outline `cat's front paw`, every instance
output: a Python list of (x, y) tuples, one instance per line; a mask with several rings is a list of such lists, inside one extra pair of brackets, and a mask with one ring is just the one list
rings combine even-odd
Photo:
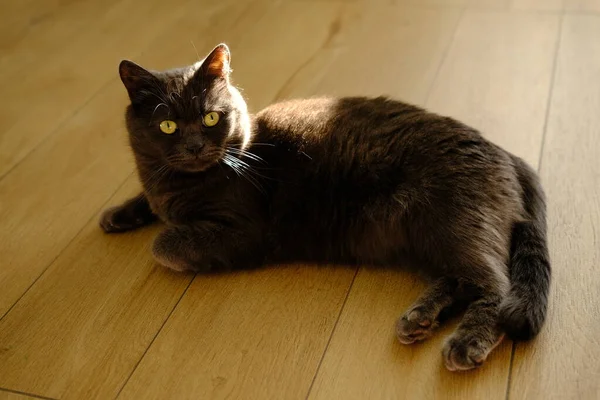
[(108, 233), (114, 233), (123, 232), (136, 229), (148, 223), (143, 217), (134, 215), (129, 208), (127, 208), (120, 206), (107, 209), (103, 212), (100, 219), (100, 225), (103, 230)]
[(403, 344), (411, 344), (415, 342), (421, 341), (431, 336), (438, 324), (435, 320), (435, 316), (428, 315), (424, 309), (418, 307), (406, 312), (403, 316), (398, 319), (396, 326), (396, 332), (398, 340)]
[(447, 341), (443, 350), (443, 357), (446, 368), (451, 371), (461, 371), (473, 369), (482, 365), (490, 353), (503, 339), (504, 335), (500, 335), (495, 343), (491, 343), (481, 340), (480, 335), (472, 334), (468, 332), (455, 332)]

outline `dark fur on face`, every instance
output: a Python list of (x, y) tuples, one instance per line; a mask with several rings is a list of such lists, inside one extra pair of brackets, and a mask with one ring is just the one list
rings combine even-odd
[[(221, 44), (200, 64), (161, 73), (147, 71), (128, 61), (121, 62), (120, 73), (132, 102), (127, 111), (127, 124), (144, 192), (128, 202), (105, 213), (100, 224), (109, 232), (133, 229), (160, 218), (166, 225), (155, 241), (153, 251), (158, 262), (173, 269), (198, 271), (254, 267), (270, 263), (304, 262), (396, 266), (408, 260), (433, 281), (431, 287), (397, 322), (397, 334), (401, 343), (413, 343), (431, 335), (443, 314), (460, 303), (468, 304), (461, 323), (444, 347), (444, 361), (450, 370), (470, 369), (480, 365), (507, 332), (513, 339), (526, 339), (538, 334), (545, 317), (550, 278), (550, 267), (547, 248), (544, 195), (535, 173), (523, 161), (484, 139), (477, 131), (453, 119), (433, 114), (414, 106), (383, 98), (354, 98), (297, 100), (274, 104), (250, 119), (243, 99), (229, 81), (229, 50)], [(175, 121), (180, 130), (167, 136), (158, 128), (163, 120)], [(205, 113), (218, 111), (221, 121), (211, 128), (202, 123)]]
[[(119, 67), (121, 78), (127, 89), (132, 103), (127, 111), (127, 126), (130, 133), (130, 141), (135, 154), (139, 161), (152, 163), (159, 162), (177, 170), (197, 172), (207, 169), (221, 159), (227, 146), (241, 146), (249, 142), (250, 126), (246, 105), (237, 89), (229, 84), (228, 70), (229, 66), (229, 53), (226, 47), (221, 46), (216, 48), (205, 62), (200, 62), (188, 67), (165, 72), (150, 72), (129, 61), (123, 61)], [(216, 112), (220, 117), (219, 123), (211, 128), (203, 123), (203, 116), (209, 112)], [(177, 125), (177, 131), (168, 135), (161, 132), (159, 126), (165, 120), (174, 121)]]

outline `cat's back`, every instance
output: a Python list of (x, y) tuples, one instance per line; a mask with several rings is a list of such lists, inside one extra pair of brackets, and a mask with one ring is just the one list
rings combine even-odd
[(271, 143), (289, 149), (295, 148), (322, 160), (350, 160), (359, 154), (364, 155), (379, 153), (378, 149), (387, 152), (396, 150), (390, 147), (391, 142), (402, 140), (402, 129), (411, 117), (427, 117), (427, 112), (417, 107), (382, 97), (376, 98), (356, 97), (334, 98), (325, 97), (284, 101), (268, 106), (256, 115), (258, 141)]
[[(386, 98), (347, 97), (338, 99), (324, 98), (288, 101), (271, 105), (257, 115), (258, 141), (273, 144), (268, 153), (262, 153), (274, 169), (285, 176), (288, 181), (315, 183), (323, 182), (324, 192), (332, 198), (347, 197), (346, 190), (356, 194), (395, 190), (401, 186), (406, 190), (422, 192), (427, 188), (429, 195), (449, 198), (451, 193), (464, 192), (476, 195), (483, 192), (477, 188), (489, 188), (493, 192), (503, 186), (502, 191), (514, 194), (518, 191), (513, 162), (509, 153), (485, 139), (478, 131), (454, 119), (429, 112), (419, 107)], [(335, 186), (344, 188), (337, 197), (329, 193)]]
[[(273, 104), (260, 111), (256, 116), (259, 137), (277, 142), (294, 142), (299, 140), (305, 145), (316, 144), (321, 145), (327, 141), (341, 142), (349, 141), (354, 145), (375, 143), (377, 139), (390, 140), (417, 135), (431, 137), (443, 135), (462, 136), (479, 136), (478, 132), (455, 120), (432, 113), (413, 105), (384, 97), (369, 98), (365, 97), (354, 97), (332, 98), (316, 98), (289, 100)], [(365, 143), (359, 143), (360, 139)]]
[(260, 111), (256, 116), (256, 120), (258, 128), (258, 136), (265, 136), (274, 141), (291, 141), (300, 138), (316, 140), (332, 130), (330, 124), (335, 120), (338, 110), (339, 99), (322, 97), (323, 98), (316, 98), (288, 100), (273, 104)]
[[(426, 111), (415, 106), (382, 97), (373, 98), (361, 97), (347, 97), (341, 98), (319, 97), (320, 98), (294, 99), (272, 104), (259, 112), (256, 117), (259, 127), (263, 130), (294, 133), (302, 133), (309, 137), (329, 132), (334, 128), (343, 128), (354, 122), (363, 122), (372, 121), (378, 118), (385, 117), (390, 118), (405, 112), (409, 112), (422, 114)], [(344, 126), (334, 125), (341, 122)]]
[(474, 147), (478, 153), (484, 152), (491, 159), (504, 156), (502, 151), (482, 137), (479, 132), (453, 119), (435, 114), (416, 106), (383, 97), (372, 98), (360, 97), (319, 98), (285, 101), (271, 105), (256, 115), (257, 141), (270, 143), (288, 150), (299, 150), (314, 160), (334, 165), (357, 165), (381, 168), (395, 168), (403, 164), (416, 162), (420, 164), (437, 162), (462, 163), (472, 155)]
[[(271, 105), (257, 115), (257, 141), (272, 146), (252, 148), (264, 159), (277, 187), (271, 200), (273, 226), (278, 227), (273, 236), (294, 238), (306, 228), (306, 221), (315, 221), (303, 237), (334, 237), (345, 238), (352, 229), (348, 224), (357, 224), (363, 228), (365, 237), (383, 237), (392, 233), (380, 231), (377, 223), (370, 225), (372, 221), (387, 221), (392, 209), (405, 216), (409, 209), (412, 217), (432, 215), (431, 204), (436, 204), (439, 210), (474, 212), (483, 215), (497, 215), (499, 209), (518, 210), (518, 186), (509, 154), (485, 139), (478, 131), (453, 119), (428, 112), (421, 108), (385, 98), (351, 98), (334, 99), (326, 98), (288, 101)], [(367, 210), (371, 221), (355, 219)], [(294, 248), (294, 242), (281, 244), (284, 249)], [(327, 254), (335, 254), (336, 249), (324, 249)]]

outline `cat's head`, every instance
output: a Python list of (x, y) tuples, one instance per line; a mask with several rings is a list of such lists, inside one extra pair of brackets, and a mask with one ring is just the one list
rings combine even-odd
[(127, 109), (126, 116), (131, 145), (138, 160), (167, 165), (174, 169), (189, 172), (197, 172), (205, 170), (219, 161), (224, 155), (228, 147), (244, 148), (248, 143), (251, 135), (250, 121), (246, 105), (239, 91), (230, 84), (230, 52), (226, 45), (220, 44), (202, 61), (190, 66), (163, 72), (149, 71), (130, 61), (121, 61), (119, 68), (120, 77), (128, 92), (131, 102)]

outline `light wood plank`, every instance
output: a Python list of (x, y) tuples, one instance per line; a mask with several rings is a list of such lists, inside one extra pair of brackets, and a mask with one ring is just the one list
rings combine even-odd
[[(402, 272), (360, 269), (316, 379), (310, 399), (340, 399), (389, 398), (418, 399), (429, 398), (481, 398), (504, 399), (509, 369), (511, 343), (507, 341), (492, 353), (485, 368), (466, 374), (457, 374), (446, 371), (442, 364), (441, 351), (445, 337), (453, 330), (455, 324), (449, 324), (432, 338), (420, 345), (404, 346), (397, 342), (394, 331), (394, 322), (425, 288), (422, 281)], [(550, 85), (555, 40), (558, 29), (558, 16), (517, 15), (493, 12), (467, 11), (460, 24), (455, 39), (443, 64), (427, 105), (433, 110), (451, 114), (465, 120), (475, 121), (487, 136), (528, 158), (536, 165), (540, 150), (545, 107)], [(527, 124), (527, 134), (535, 139), (523, 138), (519, 122)], [(534, 92), (523, 96), (519, 85)], [(498, 122), (503, 125), (504, 132), (497, 127)]]
[(549, 233), (553, 278), (548, 321), (538, 339), (531, 343), (518, 345), (515, 355), (510, 399), (596, 399), (600, 398), (600, 297), (600, 275), (597, 268), (600, 263), (600, 138), (600, 91), (598, 85), (600, 66), (600, 17), (567, 15), (564, 22), (541, 170), (541, 174), (549, 202)]
[[(151, 262), (148, 248), (154, 229), (119, 237), (101, 234), (94, 217), (84, 229), (0, 323), (0, 387), (64, 398), (109, 398), (118, 392), (187, 283), (186, 277), (171, 274)], [(84, 222), (95, 212), (114, 189), (131, 171), (130, 157), (126, 148), (121, 116), (125, 94), (116, 80), (68, 124), (68, 130), (56, 136), (0, 183), (0, 192), (11, 210), (1, 219), (8, 249), (9, 269), (3, 271), (2, 287), (13, 288), (31, 281), (46, 263), (50, 262)], [(289, 371), (285, 382), (294, 382), (296, 372), (288, 362), (310, 360), (303, 373), (305, 382), (311, 378), (353, 274), (351, 270), (314, 269), (299, 273), (292, 269), (250, 276), (232, 275), (230, 285), (239, 296), (249, 285), (265, 295), (255, 297), (256, 303), (247, 305), (258, 311), (273, 304), (259, 302), (269, 293), (281, 293), (276, 299), (297, 299), (271, 313), (266, 311), (264, 322), (274, 327), (270, 338), (279, 345), (276, 359), (269, 360), (275, 370)], [(277, 92), (272, 86), (284, 82), (318, 49), (322, 41), (313, 39), (327, 36), (330, 24), (340, 12), (340, 4), (284, 4), (272, 7), (264, 1), (241, 15), (225, 13), (210, 20), (210, 26), (197, 26), (193, 38), (200, 51), (208, 51), (218, 37), (225, 39), (235, 48), (252, 49), (251, 56), (233, 56), (234, 75), (241, 84), (256, 78), (243, 72), (289, 48), (290, 41), (308, 53), (291, 53), (286, 62), (271, 69), (270, 79), (244, 93), (259, 103), (269, 102), (265, 96)], [(141, 60), (142, 64), (158, 68), (167, 62), (176, 63), (185, 54), (183, 45), (173, 45), (175, 39), (194, 26), (195, 15), (190, 13), (173, 27), (169, 37), (156, 42), (172, 44), (168, 51), (147, 53)], [(289, 322), (297, 318), (306, 293), (313, 293), (321, 308), (316, 319), (302, 318), (294, 326)], [(295, 24), (266, 24), (280, 17), (288, 19), (296, 15), (320, 17)], [(2, 294), (6, 307), (19, 294), (18, 290)], [(41, 182), (36, 195), (25, 196), (34, 180)], [(20, 252), (36, 238), (39, 252)], [(256, 337), (248, 343), (261, 350), (261, 338)], [(287, 41), (266, 42), (263, 37), (279, 37)], [(248, 27), (263, 27), (253, 35), (248, 35)], [(47, 168), (46, 160), (57, 160), (52, 169)], [(222, 283), (208, 279), (209, 284), (220, 288)], [(246, 367), (254, 371), (255, 364), (249, 363)], [(313, 45), (301, 44), (298, 37)], [(220, 299), (213, 297), (215, 308)]]
[[(60, 126), (78, 109), (89, 100), (115, 75), (116, 65), (120, 59), (138, 54), (162, 32), (166, 32), (183, 13), (197, 10), (195, 4), (189, 0), (176, 0), (169, 2), (154, 0), (143, 2), (129, 0), (120, 2), (100, 14), (97, 9), (93, 18), (79, 35), (69, 30), (70, 37), (60, 41), (68, 44), (56, 48), (45, 49), (45, 42), (33, 42), (39, 47), (29, 47), (27, 52), (35, 55), (32, 63), (5, 60), (6, 64), (12, 67), (12, 71), (4, 71), (0, 74), (2, 85), (2, 97), (12, 99), (0, 108), (0, 119), (2, 126), (0, 133), (0, 177), (22, 160), (28, 153)], [(218, 13), (226, 6), (220, 4), (216, 6), (203, 8), (204, 17), (209, 18)], [(56, 22), (48, 36), (55, 37), (53, 33), (72, 24)], [(160, 25), (147, 22), (161, 21)], [(45, 53), (49, 50), (55, 50), (49, 55)], [(243, 3), (234, 8), (243, 8)], [(46, 37), (43, 31), (40, 36), (35, 37)], [(192, 5), (185, 8), (186, 2)]]
[[(243, 65), (236, 69), (235, 83), (239, 83), (251, 111), (258, 111), (274, 101), (289, 97), (298, 97), (303, 94), (289, 82), (296, 82), (300, 75), (306, 87), (313, 87), (319, 75), (303, 75), (306, 68), (316, 59), (333, 60), (338, 54), (329, 52), (329, 47), (338, 43), (342, 47), (347, 40), (347, 35), (354, 30), (356, 21), (359, 15), (360, 6), (337, 1), (332, 3), (312, 3), (306, 4), (298, 3), (282, 4), (268, 13), (262, 13), (262, 17), (259, 21), (260, 26), (249, 26), (243, 38), (232, 46), (232, 57), (244, 61)], [(265, 41), (266, 31), (277, 31), (278, 50), (285, 51), (285, 56), (280, 52), (261, 51), (257, 54), (257, 44)], [(300, 41), (299, 34), (309, 34), (305, 39)]]
[[(353, 269), (310, 268), (301, 266), (297, 267), (268, 269), (252, 273), (234, 274), (214, 277), (198, 276), (173, 315), (145, 357), (122, 393), (121, 398), (225, 398), (301, 398), (305, 396), (334, 324), (354, 273)], [(295, 16), (300, 21), (310, 21), (309, 16), (319, 15), (326, 22), (308, 28), (312, 35), (311, 43), (317, 43), (320, 47), (310, 49), (309, 54), (318, 54), (332, 40), (342, 40), (350, 13), (345, 6), (306, 5), (290, 3), (283, 8), (265, 16), (265, 20), (293, 21)], [(296, 48), (302, 48), (302, 44), (296, 42), (297, 35), (292, 34), (281, 41), (293, 41)], [(261, 68), (272, 72), (267, 64), (262, 64)], [(290, 27), (288, 23), (281, 27), (283, 32)]]
[[(217, 286), (218, 291), (213, 293), (211, 286), (226, 278), (220, 277), (214, 282), (203, 277), (196, 280), (134, 374), (122, 394), (121, 398), (241, 398), (305, 398), (336, 315), (335, 311), (343, 299), (354, 270), (328, 270), (324, 275), (317, 278), (314, 274), (318, 271), (304, 267), (298, 270), (269, 270), (240, 279), (232, 289), (220, 288), (234, 278), (228, 278)], [(348, 52), (354, 52), (355, 68), (368, 76), (378, 72), (380, 80), (396, 82), (402, 78), (402, 71), (386, 68), (384, 76), (369, 57), (355, 57), (365, 47), (353, 41), (364, 32), (374, 32), (378, 22), (377, 17), (389, 14), (393, 16), (406, 15), (408, 23), (398, 26), (382, 39), (381, 49), (394, 45), (398, 60), (405, 51), (418, 56), (403, 64), (406, 71), (417, 71), (419, 63), (423, 71), (434, 70), (450, 38), (459, 15), (456, 10), (436, 11), (408, 8), (381, 7), (371, 11), (360, 20), (353, 20), (351, 11), (346, 16), (355, 23), (358, 31), (347, 34), (347, 43), (353, 46)], [(275, 321), (262, 317), (265, 309), (280, 313), (281, 307), (292, 308), (298, 316), (284, 324), (291, 325), (292, 331), (273, 332), (270, 327)], [(410, 39), (426, 20), (439, 27), (421, 38), (433, 54), (415, 53)], [(420, 84), (411, 83), (407, 96), (423, 97), (433, 79), (433, 74), (429, 74), (429, 79), (419, 79)], [(327, 75), (315, 86), (329, 85), (328, 80), (339, 77), (337, 88), (354, 83), (349, 74), (336, 76)], [(297, 82), (289, 86), (289, 96), (296, 95), (295, 90), (304, 91), (306, 86), (314, 87), (307, 78), (305, 86), (300, 83), (300, 75), (296, 75)], [(330, 68), (335, 71), (346, 62), (342, 56), (341, 60), (333, 59)], [(297, 344), (291, 349), (280, 340), (283, 332), (290, 342)], [(304, 284), (319, 290), (327, 286), (328, 295), (315, 293)], [(274, 282), (283, 282), (286, 288), (282, 293)], [(408, 39), (400, 42), (396, 40), (403, 32)], [(303, 356), (305, 346), (310, 346), (312, 351)], [(303, 321), (309, 329), (300, 329), (299, 321)], [(321, 53), (312, 58), (318, 66)], [(298, 279), (290, 275), (290, 271), (303, 277)], [(343, 47), (345, 40), (338, 39), (338, 46)], [(333, 46), (325, 46), (324, 52), (329, 52)], [(417, 73), (411, 73), (405, 79), (412, 79)], [(225, 308), (230, 315), (222, 315)]]
[(455, 41), (443, 66), (427, 104), (428, 108), (437, 112), (455, 117), (479, 129), (490, 139), (506, 149), (522, 157), (535, 167), (538, 163), (540, 147), (542, 140), (547, 101), (550, 89), (552, 68), (560, 19), (559, 15), (499, 12), (483, 10), (468, 10), (465, 15)]
[(58, 49), (72, 35), (80, 31), (95, 18), (97, 20), (98, 12), (109, 8), (116, 2), (112, 0), (101, 2), (90, 0), (75, 1), (71, 0), (10, 0), (3, 2), (3, 14), (10, 23), (5, 23), (0, 26), (0, 71), (5, 73), (7, 68), (12, 69), (45, 55), (51, 54), (46, 52)]
[[(123, 111), (127, 101), (125, 92), (117, 77), (116, 68), (118, 60), (114, 60), (112, 83), (99, 94), (35, 152), (0, 182), (0, 249), (4, 262), (0, 272), (0, 317), (4, 314), (9, 308), (60, 252), (131, 171), (133, 167), (123, 124)], [(197, 58), (189, 39), (181, 40), (184, 35), (193, 40), (201, 50), (208, 51), (215, 42), (211, 34), (224, 39), (243, 32), (230, 29), (244, 11), (243, 7), (230, 6), (212, 15), (211, 22), (217, 25), (196, 24), (195, 30), (191, 30), (192, 13), (185, 15), (168, 30), (169, 34), (157, 41), (157, 46), (162, 52), (147, 52), (141, 60), (151, 66), (171, 62), (170, 66), (188, 64)], [(33, 242), (35, 246), (34, 251), (25, 251)], [(245, 20), (239, 22), (242, 27), (247, 26)], [(163, 43), (171, 43), (167, 48)]]
[(38, 397), (34, 397), (22, 394), (16, 393), (11, 392), (0, 389), (0, 400), (35, 400), (39, 399)]
[(595, 13), (600, 12), (600, 0), (565, 0), (565, 9), (570, 11), (583, 12), (590, 12)]
[[(360, 95), (371, 96), (386, 95), (414, 103), (424, 102), (445, 51), (449, 44), (460, 15), (460, 9), (433, 9), (406, 5), (390, 6), (380, 5), (366, 10), (359, 9), (362, 20), (358, 21), (354, 15), (348, 15), (349, 21), (357, 25), (356, 29), (348, 39), (346, 45), (337, 44), (333, 39), (326, 50), (339, 55), (329, 58), (321, 54), (313, 58), (313, 63), (306, 66), (282, 91), (283, 97), (289, 97), (288, 92), (304, 97), (313, 95), (346, 96)], [(319, 76), (314, 85), (307, 85), (308, 76)]]
[[(121, 235), (117, 238), (101, 234), (94, 218), (36, 285), (0, 323), (0, 386), (26, 392), (38, 393), (57, 398), (113, 398), (194, 276), (190, 274), (176, 274), (158, 266), (152, 260), (149, 247), (157, 228)], [(111, 202), (119, 202), (139, 191), (139, 185), (134, 176)]]
[(560, 12), (562, 9), (564, 0), (470, 0), (469, 6), (473, 8), (489, 8), (509, 10), (540, 11)]
[(434, 6), (455, 7), (466, 6), (469, 2), (469, 0), (396, 0), (391, 3), (394, 4), (406, 4), (420, 6)]
[(349, 269), (299, 266), (213, 276), (198, 276), (136, 371), (120, 397), (126, 399), (203, 398), (211, 399), (232, 398), (262, 399), (267, 398), (304, 399), (336, 319), (354, 272)]
[(394, 323), (399, 316), (422, 292), (426, 287), (421, 280), (408, 274), (395, 271), (385, 271), (361, 269), (357, 277), (318, 374), (309, 399), (418, 399), (481, 398), (504, 399), (511, 343), (503, 343), (488, 359), (494, 366), (464, 374), (450, 373), (445, 369), (441, 360), (441, 350), (444, 338), (451, 333), (454, 324), (446, 325), (432, 338), (421, 344), (406, 346), (399, 344), (394, 334)]
[(69, 121), (60, 132), (4, 179), (0, 183), (0, 196), (2, 203), (0, 210), (0, 247), (4, 263), (0, 271), (0, 286), (4, 287), (0, 294), (0, 316), (4, 314), (8, 309), (51, 262), (91, 216), (105, 201), (132, 170), (131, 158), (126, 152), (126, 135), (122, 126), (122, 111), (125, 104), (121, 89), (116, 81), (84, 110)]
[[(0, 323), (0, 386), (61, 398), (114, 398), (192, 277), (172, 274), (153, 265), (147, 248), (157, 228), (111, 238), (98, 233), (94, 214), (133, 170), (121, 120), (126, 95), (116, 77), (116, 63), (124, 56), (152, 68), (164, 68), (196, 60), (191, 39), (202, 54), (219, 41), (228, 41), (233, 51), (234, 77), (255, 111), (277, 98), (327, 94), (386, 94), (423, 104), (459, 13), (468, 0), (398, 0), (398, 8), (357, 0), (295, 0), (299, 5), (277, 5), (280, 1), (237, 2), (179, 3), (132, 0), (10, 0), (1, 5), (8, 22), (0, 27), (0, 90), (5, 101), (0, 109), (0, 149), (26, 153), (59, 123), (64, 125), (0, 183), (0, 318), (49, 264), (50, 268)], [(351, 278), (352, 270), (300, 267), (218, 276), (198, 277), (122, 394), (124, 398), (156, 397), (237, 398), (304, 398)], [(596, 89), (600, 64), (600, 20), (580, 15), (600, 11), (598, 0), (564, 0), (566, 10), (577, 13), (566, 17), (542, 169), (550, 203), (550, 236), (554, 273), (549, 323), (536, 341), (516, 347), (509, 398), (600, 398), (600, 366), (598, 277), (593, 266), (598, 265), (598, 137), (600, 96)], [(482, 128), (488, 136), (535, 164), (550, 76), (552, 45), (547, 32), (554, 31), (560, 0), (471, 0), (467, 13), (434, 88), (430, 109), (455, 115)], [(496, 351), (483, 370), (461, 375), (446, 373), (439, 358), (442, 341), (454, 326), (447, 326), (430, 342), (410, 348), (397, 345), (393, 332), (394, 321), (424, 287), (421, 281), (407, 274), (388, 271), (360, 270), (313, 388), (312, 398), (504, 398), (509, 342)], [(109, 202), (114, 203), (137, 189), (134, 177)], [(74, 117), (69, 117), (105, 83), (111, 82)], [(31, 398), (0, 390), (0, 399)], [(129, 36), (124, 19), (141, 28)], [(147, 24), (157, 14), (171, 22)], [(372, 66), (374, 54), (384, 57)], [(77, 70), (76, 59), (88, 70)]]

